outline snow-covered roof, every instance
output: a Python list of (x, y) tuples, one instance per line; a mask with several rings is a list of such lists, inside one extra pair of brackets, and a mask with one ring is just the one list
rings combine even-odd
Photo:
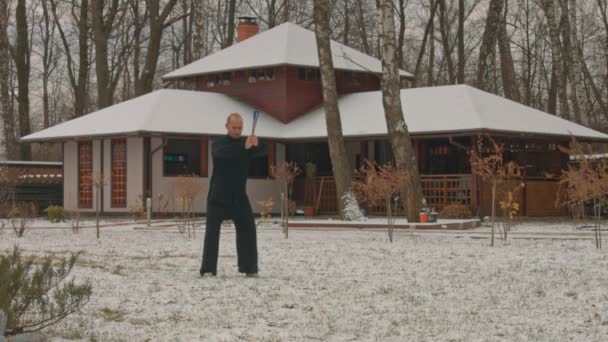
[[(140, 133), (194, 134), (225, 135), (225, 121), (228, 114), (235, 111), (244, 115), (244, 135), (251, 128), (253, 107), (223, 94), (171, 89), (162, 89), (29, 135), (21, 139), (25, 142), (63, 140), (101, 136), (132, 135)], [(405, 121), (411, 134), (456, 133), (475, 131), (485, 131), (556, 136), (566, 137), (572, 135), (579, 138), (608, 141), (608, 135), (495, 95), (464, 85), (403, 89), (401, 95)], [(339, 101), (344, 137), (383, 136), (388, 134), (380, 90), (341, 96)], [(262, 111), (257, 125), (256, 134), (261, 137), (279, 139), (306, 139), (325, 138), (327, 134), (323, 105), (291, 122), (283, 124)]]
[[(164, 79), (170, 79), (217, 72), (259, 67), (283, 65), (289, 65), (313, 67), (319, 67), (315, 33), (289, 22), (280, 25), (196, 61), (181, 68), (175, 70), (163, 76)], [(379, 73), (383, 72), (380, 60), (332, 40), (331, 45), (334, 69)], [(400, 70), (400, 74), (405, 77), (414, 77), (410, 73)]]
[(0, 161), (0, 165), (14, 165), (35, 166), (62, 166), (63, 162), (58, 162), (38, 161)]

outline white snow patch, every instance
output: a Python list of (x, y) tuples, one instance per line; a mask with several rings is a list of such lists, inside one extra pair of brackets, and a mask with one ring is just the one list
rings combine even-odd
[[(608, 258), (605, 250), (596, 250), (592, 240), (512, 240), (507, 246), (498, 240), (496, 247), (490, 247), (488, 239), (471, 239), (465, 233), (456, 235), (422, 234), (413, 239), (406, 232), (396, 231), (395, 242), (389, 243), (384, 230), (372, 231), (349, 230), (333, 231), (293, 229), (285, 240), (279, 228), (257, 230), (261, 278), (249, 279), (237, 273), (234, 228), (222, 229), (217, 278), (202, 278), (198, 276), (204, 231), (197, 231), (196, 239), (188, 240), (173, 227), (137, 230), (132, 226), (102, 229), (100, 241), (96, 240), (94, 228), (72, 234), (69, 229), (33, 229), (20, 239), (7, 229), (0, 236), (0, 251), (5, 254), (16, 244), (28, 255), (48, 255), (67, 256), (71, 251), (84, 250), (73, 272), (77, 282), (90, 278), (94, 286), (93, 298), (82, 310), (45, 332), (57, 340), (69, 337), (82, 340), (117, 341), (171, 340), (184, 341), (296, 341), (489, 341), (605, 341), (608, 334), (608, 291)], [(531, 224), (515, 227), (520, 231), (544, 233), (573, 231), (569, 224)], [(103, 308), (125, 313), (119, 321), (109, 320), (100, 313)], [(479, 232), (487, 235), (488, 228), (480, 228)]]
[(362, 215), (355, 196), (351, 191), (346, 191), (342, 196), (342, 201), (344, 205), (343, 212), (343, 218), (348, 221), (357, 221), (362, 220)]

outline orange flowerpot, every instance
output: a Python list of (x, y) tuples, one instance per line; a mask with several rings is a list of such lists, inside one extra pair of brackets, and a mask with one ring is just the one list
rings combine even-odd
[(420, 219), (420, 223), (427, 223), (428, 221), (428, 214), (423, 212), (419, 214)]
[(314, 207), (304, 207), (304, 216), (310, 217), (314, 216), (315, 212), (315, 211)]

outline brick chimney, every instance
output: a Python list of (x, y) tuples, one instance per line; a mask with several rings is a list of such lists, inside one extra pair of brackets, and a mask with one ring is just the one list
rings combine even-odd
[(238, 17), (239, 21), (237, 28), (237, 42), (241, 42), (259, 33), (259, 27), (256, 22), (256, 18), (254, 17), (240, 16), (242, 17)]

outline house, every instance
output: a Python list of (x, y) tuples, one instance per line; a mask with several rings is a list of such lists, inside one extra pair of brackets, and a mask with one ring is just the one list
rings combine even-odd
[[(98, 201), (103, 212), (127, 212), (128, 205), (149, 197), (153, 200), (153, 210), (160, 210), (159, 196), (170, 200), (169, 211), (177, 211), (175, 183), (177, 175), (190, 175), (205, 188), (208, 184), (212, 167), (210, 148), (214, 138), (225, 134), (225, 119), (230, 112), (240, 112), (244, 118), (244, 135), (251, 127), (253, 110), (262, 112), (255, 133), (270, 144), (269, 156), (257, 159), (251, 165), (248, 192), (255, 211), (259, 211), (256, 201), (272, 198), (276, 201), (280, 198), (278, 185), (268, 175), (269, 167), (285, 160), (296, 162), (302, 166), (310, 159), (315, 161), (318, 172), (313, 196), (304, 190), (303, 179), (296, 180), (294, 196), (298, 201), (313, 201), (320, 214), (336, 214), (337, 204), (330, 162), (314, 32), (286, 23), (259, 34), (256, 25), (246, 17), (237, 27), (239, 43), (169, 73), (162, 78), (179, 89), (161, 89), (26, 136), (22, 142), (61, 142), (63, 146), (64, 184), (64, 206), (68, 210), (94, 211)], [(487, 187), (471, 170), (466, 151), (474, 147), (483, 153), (482, 135), (489, 134), (507, 147), (506, 157), (527, 166), (526, 189), (522, 199), (524, 215), (532, 216), (563, 215), (563, 209), (553, 208), (558, 183), (542, 178), (545, 172), (559, 172), (568, 160), (556, 147), (568, 142), (571, 135), (588, 142), (608, 142), (608, 135), (465, 85), (402, 89), (401, 94), (405, 119), (412, 137), (427, 203), (437, 209), (454, 202), (464, 203), (483, 214), (488, 206)], [(332, 47), (343, 130), (353, 168), (367, 158), (382, 163), (392, 160), (380, 90), (381, 61), (333, 41)], [(97, 192), (90, 178), (99, 174), (105, 175), (107, 181)], [(201, 193), (195, 211), (204, 212), (206, 207), (206, 193)], [(404, 81), (413, 76), (409, 72), (399, 71)]]

